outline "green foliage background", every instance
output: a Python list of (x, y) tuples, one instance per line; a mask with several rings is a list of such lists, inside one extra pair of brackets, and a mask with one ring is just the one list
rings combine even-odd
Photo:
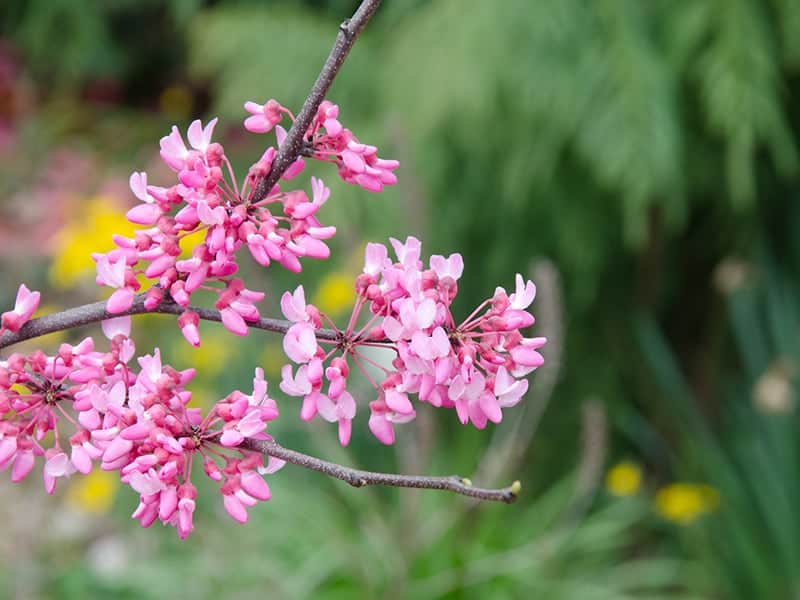
[[(555, 337), (540, 376), (559, 380), (556, 387), (532, 393), (527, 411), (507, 412), (534, 430), (508, 476), (523, 478), (527, 494), (516, 507), (472, 507), (452, 497), (352, 490), (287, 469), (273, 485), (276, 499), (258, 512), (255, 526), (236, 530), (212, 510), (190, 543), (177, 546), (168, 535), (142, 542), (129, 522), (115, 520), (114, 535), (129, 536), (149, 550), (132, 561), (124, 577), (104, 581), (80, 555), (60, 562), (36, 593), (57, 599), (127, 593), (130, 597), (159, 597), (190, 588), (194, 597), (256, 597), (256, 590), (273, 589), (277, 597), (618, 598), (790, 598), (800, 593), (798, 449), (794, 382), (800, 356), (798, 162), (800, 117), (800, 4), (794, 0), (505, 0), (388, 0), (358, 43), (330, 93), (346, 126), (402, 163), (399, 186), (376, 198), (327, 178), (334, 191), (325, 216), (339, 227), (340, 269), (364, 239), (421, 235), (427, 253), (461, 251), (467, 264), (458, 307), (462, 312), (534, 265), (553, 265), (556, 275), (539, 282), (540, 302), (551, 305), (537, 327)], [(17, 154), (38, 157), (63, 143), (98, 156), (111, 171), (138, 169), (155, 155), (155, 140), (175, 118), (156, 110), (162, 89), (177, 82), (191, 89), (193, 113), (221, 116), (243, 168), (259, 153), (258, 141), (233, 134), (245, 99), (274, 98), (298, 108), (330, 47), (339, 21), (351, 13), (356, 3), (342, 0), (256, 1), (87, 2), (11, 0), (0, 16), (0, 31), (21, 57), (25, 82), (35, 90), (35, 107), (10, 116), (20, 133)], [(456, 429), (446, 415), (432, 414), (420, 431), (405, 431), (397, 454), (382, 452), (364, 435), (340, 459), (373, 468), (415, 468), (430, 472), (475, 472), (484, 453), (502, 460), (502, 436), (520, 437), (512, 422), (495, 434)], [(672, 478), (704, 481), (720, 490), (719, 511), (681, 529), (654, 516), (646, 498), (611, 499), (597, 486), (605, 461), (627, 456), (642, 462), (646, 472), (645, 492)], [(218, 394), (239, 386), (262, 355), (263, 340), (249, 340), (223, 375), (205, 382)], [(307, 432), (286, 423), (282, 438), (314, 451), (338, 456), (330, 429)], [(756, 391), (766, 373), (779, 374), (790, 388), (789, 402), (774, 410), (758, 404)], [(609, 430), (601, 449), (586, 446), (591, 428), (580, 415), (590, 401), (603, 405)], [(18, 164), (4, 176), (0, 191), (23, 191), (32, 177)], [(296, 284), (289, 275), (270, 273), (272, 294)], [(306, 273), (314, 282), (329, 266), (313, 264)], [(429, 439), (430, 452), (414, 454), (420, 439)], [(496, 469), (485, 483), (504, 483)], [(539, 428), (537, 413), (552, 397)], [(2, 294), (9, 299), (15, 286), (3, 284)]]

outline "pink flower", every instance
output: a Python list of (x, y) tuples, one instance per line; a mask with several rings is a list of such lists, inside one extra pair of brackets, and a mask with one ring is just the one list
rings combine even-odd
[(528, 308), (535, 298), (536, 292), (536, 285), (531, 281), (524, 282), (523, 278), (520, 274), (516, 274), (516, 291), (509, 298), (512, 309), (519, 310), (524, 310)]
[(282, 312), (287, 319), (296, 323), (310, 320), (305, 299), (304, 290), (302, 284), (295, 289), (294, 293), (286, 292), (282, 295), (280, 303)]
[(509, 374), (505, 367), (501, 366), (497, 372), (493, 391), (501, 407), (511, 407), (517, 404), (528, 389), (528, 381), (523, 379), (519, 381)]
[(347, 446), (351, 437), (352, 421), (356, 413), (356, 404), (354, 398), (348, 392), (344, 391), (335, 400), (325, 395), (320, 394), (317, 399), (317, 407), (320, 415), (328, 422), (338, 422), (339, 428), (339, 439), (342, 446)]
[(139, 173), (135, 172), (130, 176), (129, 184), (130, 188), (136, 197), (144, 202), (129, 210), (126, 214), (126, 218), (133, 223), (145, 225), (151, 225), (156, 223), (162, 212), (155, 199), (147, 190), (147, 175), (143, 172)]
[(40, 299), (40, 292), (36, 291), (30, 291), (25, 284), (21, 284), (18, 289), (14, 308), (13, 310), (4, 312), (0, 318), (0, 329), (5, 329), (15, 333), (28, 321), (38, 308)]
[(189, 156), (189, 152), (177, 127), (173, 126), (171, 132), (168, 136), (162, 137), (160, 141), (161, 152), (160, 153), (163, 160), (172, 170), (177, 172), (184, 168), (186, 160)]
[[(132, 306), (134, 298), (135, 292), (129, 285), (129, 280), (126, 261), (125, 257), (121, 257), (113, 263), (109, 259), (108, 255), (97, 255), (95, 258), (97, 265), (97, 284), (104, 285), (117, 289), (111, 296), (107, 302), (106, 307), (109, 313), (115, 314), (126, 311)], [(136, 283), (134, 278), (133, 284)]]
[(456, 253), (446, 258), (442, 256), (436, 255), (431, 256), (430, 261), (431, 268), (435, 271), (439, 278), (449, 277), (457, 281), (462, 275), (464, 267), (463, 260), (460, 254)]
[(308, 362), (317, 353), (317, 346), (316, 337), (313, 326), (306, 322), (299, 322), (289, 328), (284, 337), (283, 344), (284, 351), (293, 362), (300, 364)]
[(253, 133), (267, 133), (282, 120), (282, 111), (286, 110), (276, 101), (270, 98), (264, 105), (249, 101), (245, 103), (244, 108), (252, 115), (244, 121), (244, 125), (247, 130)]
[(196, 347), (200, 347), (200, 338), (198, 326), (199, 324), (199, 316), (195, 311), (189, 310), (185, 310), (179, 318), (178, 321), (179, 326), (184, 337), (190, 344)]
[(312, 386), (307, 375), (307, 365), (303, 365), (298, 368), (296, 375), (292, 376), (292, 366), (287, 364), (283, 366), (281, 371), (282, 379), (280, 383), (280, 389), (288, 395), (295, 396), (304, 396), (312, 392)]
[(214, 118), (203, 128), (201, 120), (194, 120), (190, 125), (187, 132), (187, 137), (192, 148), (204, 153), (208, 150), (213, 132), (218, 119)]

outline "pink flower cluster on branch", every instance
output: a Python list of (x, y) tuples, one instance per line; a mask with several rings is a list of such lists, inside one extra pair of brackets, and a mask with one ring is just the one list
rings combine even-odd
[[(218, 401), (205, 416), (190, 404), (193, 369), (179, 371), (162, 362), (159, 350), (138, 358), (130, 332), (130, 315), (151, 312), (177, 314), (182, 335), (193, 345), (200, 345), (199, 320), (221, 321), (232, 334), (245, 335), (253, 327), (284, 333), (284, 352), (299, 367), (283, 366), (280, 387), (288, 395), (302, 397), (301, 419), (321, 418), (338, 424), (340, 444), (349, 444), (358, 402), (347, 389), (353, 365), (374, 387), (368, 428), (384, 445), (395, 442), (394, 425), (415, 419), (418, 402), (455, 410), (460, 421), (481, 428), (502, 421), (502, 409), (516, 405), (528, 389), (524, 377), (543, 363), (539, 350), (546, 339), (525, 337), (520, 331), (535, 322), (528, 309), (535, 296), (535, 286), (518, 275), (513, 294), (500, 287), (459, 324), (450, 310), (464, 268), (461, 255), (431, 256), (427, 269), (420, 259), (421, 243), (410, 236), (404, 244), (392, 238), (395, 260), (383, 244), (367, 244), (365, 267), (354, 283), (358, 298), (344, 330), (306, 301), (303, 285), (281, 296), (281, 308), (289, 322), (262, 318), (256, 305), (265, 295), (249, 288), (237, 276), (242, 247), (263, 267), (275, 261), (292, 272), (301, 272), (303, 258), (327, 259), (335, 227), (322, 224), (316, 215), (331, 193), (320, 179), (310, 178), (310, 191), (281, 187), (304, 171), (306, 158), (332, 163), (343, 180), (375, 193), (396, 182), (397, 161), (378, 158), (376, 147), (361, 143), (339, 120), (339, 107), (323, 99), (341, 64), (381, 0), (363, 0), (352, 19), (342, 24), (335, 46), (297, 117), (276, 101), (246, 103), (245, 129), (258, 134), (275, 130), (278, 147), (269, 146), (239, 184), (222, 145), (211, 140), (217, 121), (191, 123), (184, 138), (176, 126), (161, 141), (161, 157), (177, 178), (170, 187), (150, 185), (146, 173), (132, 173), (129, 188), (141, 202), (127, 213), (128, 220), (143, 227), (131, 238), (114, 235), (115, 249), (96, 255), (97, 284), (115, 289), (107, 302), (68, 310), (30, 322), (41, 295), (20, 285), (14, 307), (0, 317), (1, 346), (101, 320), (109, 350), (96, 350), (93, 338), (60, 346), (56, 353), (15, 353), (0, 362), (0, 470), (10, 469), (12, 482), (25, 480), (41, 457), (45, 490), (52, 494), (60, 477), (88, 473), (95, 467), (116, 472), (140, 497), (133, 516), (146, 528), (156, 521), (175, 527), (182, 540), (192, 532), (197, 492), (192, 480), (193, 466), (200, 461), (205, 474), (220, 485), (224, 508), (235, 521), (246, 522), (248, 508), (271, 497), (264, 476), (290, 462), (360, 486), (373, 484), (447, 490), (485, 500), (513, 502), (520, 490), (519, 482), (498, 490), (475, 488), (468, 479), (387, 474), (347, 468), (280, 446), (265, 430), (279, 415), (260, 368), (256, 370), (251, 394), (235, 391)], [(215, 310), (189, 305), (198, 289), (216, 293)], [(181, 253), (187, 237), (197, 241), (189, 257)], [(279, 125), (285, 116), (294, 123), (288, 133)], [(144, 279), (152, 285), (137, 297)], [(388, 354), (389, 360), (381, 362), (374, 352)]]
[[(528, 382), (523, 378), (544, 362), (538, 350), (545, 344), (545, 337), (527, 338), (519, 331), (535, 323), (533, 315), (526, 310), (535, 298), (535, 285), (517, 274), (515, 291), (509, 295), (501, 286), (458, 325), (450, 310), (464, 266), (461, 255), (432, 256), (427, 270), (420, 260), (421, 242), (410, 236), (405, 243), (391, 239), (397, 261), (389, 260), (387, 248), (381, 244), (367, 244), (364, 269), (355, 282), (358, 297), (347, 327), (339, 332), (339, 341), (317, 340), (315, 333), (326, 318), (315, 306), (306, 303), (302, 285), (281, 299), (283, 314), (295, 324), (285, 334), (283, 345), (287, 356), (300, 367), (294, 372), (290, 364), (283, 367), (281, 389), (289, 395), (303, 397), (301, 418), (308, 421), (318, 414), (328, 421), (338, 423), (340, 443), (348, 444), (357, 403), (346, 389), (351, 360), (375, 388), (378, 397), (370, 403), (369, 429), (385, 445), (395, 441), (394, 424), (410, 422), (417, 414), (410, 395), (435, 407), (454, 408), (462, 424), (469, 422), (481, 429), (489, 422), (500, 423), (503, 409), (516, 405), (527, 390)], [(394, 354), (390, 369), (368, 356), (367, 348), (386, 348)], [(355, 327), (361, 312), (366, 306), (371, 316), (364, 325)], [(376, 381), (368, 373), (367, 364), (382, 371), (382, 380)]]
[[(137, 231), (133, 238), (114, 235), (116, 248), (105, 254), (95, 254), (98, 284), (114, 288), (106, 308), (117, 315), (129, 309), (144, 277), (157, 283), (148, 289), (148, 307), (156, 306), (166, 294), (180, 306), (188, 307), (193, 293), (201, 288), (219, 294), (215, 306), (222, 313), (224, 326), (237, 335), (247, 335), (247, 324), (260, 318), (256, 304), (265, 294), (245, 288), (243, 281), (234, 277), (238, 270), (237, 254), (245, 245), (251, 256), (264, 267), (276, 262), (293, 272), (301, 272), (301, 258), (326, 259), (331, 253), (326, 241), (335, 235), (336, 227), (323, 225), (315, 215), (328, 199), (331, 191), (317, 178), (311, 177), (311, 198), (303, 189), (285, 190), (277, 183), (262, 200), (250, 200), (257, 182), (270, 172), (277, 148), (270, 146), (250, 169), (240, 187), (222, 145), (212, 141), (216, 118), (204, 126), (198, 119), (188, 127), (188, 147), (177, 127), (160, 140), (161, 158), (176, 174), (178, 181), (168, 188), (148, 184), (147, 173), (132, 173), (129, 186), (141, 203), (126, 213), (129, 221), (148, 228)], [(359, 143), (355, 136), (337, 121), (338, 107), (325, 100), (308, 131), (308, 157), (337, 164), (341, 178), (375, 192), (396, 182), (397, 161), (377, 158), (377, 148)], [(272, 99), (262, 106), (248, 101), (245, 106), (252, 115), (244, 123), (248, 130), (261, 133), (272, 130), (286, 112), (294, 120), (290, 112)], [(178, 322), (185, 337), (193, 346), (201, 343), (196, 315), (189, 311)], [(281, 176), (285, 181), (300, 175), (306, 164), (299, 156)], [(203, 241), (195, 246), (190, 257), (181, 257), (181, 242), (203, 236)], [(276, 130), (278, 144), (282, 143), (286, 133), (279, 125)]]
[(108, 352), (96, 351), (91, 337), (75, 345), (63, 344), (52, 357), (38, 350), (29, 355), (14, 353), (0, 365), (0, 469), (11, 468), (11, 481), (18, 482), (30, 475), (38, 456), (44, 459), (43, 477), (45, 490), (52, 494), (59, 478), (77, 473), (87, 474), (98, 464), (104, 470), (120, 472), (121, 480), (140, 494), (140, 504), (132, 515), (146, 528), (156, 520), (174, 526), (182, 539), (192, 531), (197, 490), (192, 482), (192, 467), (199, 460), (206, 475), (220, 484), (224, 507), (231, 517), (242, 523), (247, 520), (247, 507), (270, 498), (270, 490), (262, 475), (279, 469), (283, 462), (240, 447), (247, 440), (270, 440), (265, 427), (279, 415), (276, 403), (268, 396), (262, 370), (257, 369), (250, 396), (236, 390), (218, 402), (204, 418), (198, 408), (189, 407), (192, 393), (184, 388), (194, 376), (194, 369), (178, 371), (162, 363), (158, 349), (151, 355), (138, 357), (138, 373), (131, 364), (135, 354), (134, 343), (129, 337), (129, 316), (104, 322), (104, 331), (111, 340)]

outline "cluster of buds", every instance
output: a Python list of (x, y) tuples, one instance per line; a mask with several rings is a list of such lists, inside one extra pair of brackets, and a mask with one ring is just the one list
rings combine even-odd
[[(346, 182), (360, 186), (369, 191), (378, 192), (386, 185), (393, 185), (398, 181), (394, 172), (400, 164), (397, 160), (378, 158), (377, 147), (361, 143), (350, 130), (342, 126), (338, 119), (339, 107), (326, 99), (320, 105), (316, 115), (303, 138), (305, 143), (302, 153), (312, 158), (336, 164), (341, 178)], [(278, 125), (285, 113), (294, 122), (293, 114), (274, 100), (269, 100), (264, 106), (253, 102), (245, 103), (245, 109), (252, 114), (245, 122), (245, 127), (250, 131), (256, 133), (265, 133), (275, 127), (280, 144), (287, 133)], [(294, 174), (303, 168), (302, 158), (298, 158), (287, 172)]]
[(140, 503), (133, 515), (146, 528), (157, 519), (176, 528), (181, 539), (192, 531), (196, 491), (191, 479), (193, 461), (202, 460), (205, 473), (220, 484), (225, 508), (237, 522), (247, 521), (246, 507), (270, 498), (269, 488), (261, 475), (279, 469), (282, 462), (240, 447), (247, 440), (267, 440), (266, 424), (279, 416), (276, 403), (268, 395), (262, 371), (257, 368), (252, 395), (236, 391), (216, 403), (204, 419), (199, 408), (190, 407), (191, 392), (184, 388), (194, 376), (194, 369), (179, 371), (162, 363), (158, 349), (151, 355), (138, 357), (139, 372), (131, 368), (136, 349), (129, 335), (130, 317), (121, 317), (104, 322), (103, 329), (111, 344), (107, 352), (96, 351), (91, 337), (76, 345), (62, 344), (52, 357), (39, 350), (27, 355), (15, 353), (0, 363), (0, 469), (11, 467), (11, 481), (20, 482), (30, 474), (38, 456), (44, 459), (43, 479), (46, 492), (54, 492), (58, 479), (76, 473), (89, 474), (97, 462), (103, 470), (120, 472), (121, 480), (140, 494)]
[[(192, 533), (197, 491), (192, 481), (192, 466), (201, 460), (206, 476), (219, 483), (225, 509), (238, 523), (247, 521), (247, 508), (271, 497), (263, 476), (280, 468), (284, 463), (255, 450), (268, 440), (267, 425), (279, 416), (261, 369), (256, 369), (251, 395), (236, 391), (217, 402), (205, 417), (190, 404), (193, 369), (179, 371), (162, 363), (159, 351), (137, 357), (130, 331), (130, 311), (143, 280), (152, 282), (144, 297), (144, 309), (154, 311), (165, 300), (184, 308), (177, 321), (185, 338), (194, 346), (200, 345), (199, 313), (189, 307), (192, 294), (199, 289), (215, 293), (218, 318), (231, 333), (244, 336), (260, 315), (256, 304), (265, 297), (238, 278), (237, 254), (244, 246), (263, 267), (275, 262), (294, 272), (301, 271), (301, 258), (327, 259), (335, 227), (322, 225), (316, 215), (331, 193), (321, 180), (311, 177), (311, 198), (302, 190), (284, 191), (278, 183), (263, 195), (258, 183), (270, 173), (277, 150), (269, 146), (239, 186), (222, 145), (211, 141), (216, 119), (204, 126), (195, 120), (187, 130), (188, 147), (176, 126), (161, 141), (161, 158), (178, 176), (172, 187), (149, 186), (146, 173), (131, 174), (129, 187), (141, 202), (127, 213), (128, 220), (144, 227), (131, 238), (114, 235), (115, 249), (95, 255), (98, 285), (114, 288), (105, 308), (116, 317), (102, 322), (110, 349), (97, 351), (91, 337), (76, 345), (62, 344), (55, 355), (14, 353), (0, 363), (0, 469), (10, 468), (12, 482), (25, 479), (41, 456), (45, 489), (52, 494), (60, 477), (89, 473), (95, 466), (120, 473), (120, 478), (140, 495), (133, 517), (146, 528), (157, 520), (175, 527), (181, 539)], [(415, 419), (418, 402), (454, 409), (460, 421), (481, 428), (502, 421), (502, 409), (516, 405), (527, 390), (526, 376), (544, 362), (539, 350), (546, 339), (525, 337), (520, 331), (535, 322), (528, 309), (535, 296), (535, 286), (518, 274), (513, 294), (499, 288), (458, 325), (450, 311), (464, 267), (461, 255), (431, 256), (427, 269), (420, 260), (421, 242), (410, 236), (405, 243), (392, 239), (396, 260), (383, 244), (367, 244), (364, 271), (355, 279), (356, 302), (346, 328), (340, 329), (305, 298), (303, 285), (283, 294), (280, 307), (288, 321), (282, 345), (292, 363), (282, 367), (280, 387), (288, 395), (303, 398), (301, 418), (308, 421), (318, 415), (338, 426), (340, 444), (348, 445), (358, 404), (347, 388), (353, 364), (376, 390), (370, 408), (369, 429), (382, 444), (395, 442), (394, 425)], [(345, 181), (375, 192), (396, 182), (397, 161), (378, 158), (376, 148), (362, 143), (338, 121), (338, 107), (325, 100), (304, 134), (299, 157), (280, 176), (285, 181), (301, 174), (305, 157), (333, 163)], [(279, 146), (287, 135), (278, 123), (291, 112), (272, 99), (263, 105), (248, 101), (245, 129), (259, 134), (275, 130)], [(38, 307), (40, 295), (21, 285), (13, 309), (1, 314), (0, 337), (17, 334)], [(186, 257), (180, 245), (192, 235), (197, 243)], [(374, 379), (368, 369), (377, 369), (381, 376)], [(382, 363), (375, 353), (389, 354)]]
[[(146, 172), (134, 172), (130, 178), (130, 189), (141, 202), (126, 214), (131, 223), (148, 227), (136, 232), (132, 238), (114, 235), (115, 248), (105, 254), (95, 254), (98, 284), (116, 289), (107, 302), (107, 310), (115, 315), (129, 310), (144, 278), (158, 284), (148, 288), (144, 306), (154, 308), (167, 296), (180, 306), (188, 307), (193, 293), (201, 288), (220, 294), (215, 307), (222, 312), (224, 325), (236, 335), (247, 335), (246, 322), (260, 318), (255, 303), (263, 298), (263, 293), (246, 289), (241, 281), (232, 277), (238, 272), (237, 253), (245, 245), (256, 262), (266, 267), (274, 261), (293, 272), (301, 272), (301, 258), (326, 259), (331, 253), (326, 241), (335, 235), (336, 227), (323, 225), (315, 215), (328, 199), (331, 192), (320, 179), (311, 176), (311, 197), (302, 189), (284, 191), (278, 183), (262, 199), (253, 196), (257, 183), (270, 172), (277, 148), (270, 146), (250, 169), (240, 187), (222, 145), (211, 141), (217, 119), (204, 126), (198, 119), (187, 128), (188, 148), (177, 126), (160, 143), (162, 160), (177, 176), (177, 182), (170, 187), (149, 185)], [(396, 182), (397, 161), (378, 159), (375, 147), (359, 144), (353, 134), (336, 120), (338, 106), (325, 101), (308, 132), (308, 156), (338, 165), (340, 175), (347, 181), (374, 191)], [(249, 101), (244, 107), (254, 115), (245, 120), (246, 129), (261, 133), (271, 130), (287, 110), (272, 99), (263, 106)], [(197, 346), (200, 342), (196, 314), (189, 313), (179, 322), (186, 340)], [(284, 180), (295, 178), (306, 166), (301, 156), (281, 175)], [(188, 245), (188, 239), (195, 240), (190, 256), (182, 256), (182, 244)], [(276, 131), (277, 144), (281, 144), (287, 133), (279, 125)]]
[[(351, 422), (356, 413), (356, 403), (346, 388), (350, 359), (371, 382), (378, 395), (370, 404), (369, 428), (382, 443), (391, 444), (395, 440), (394, 424), (414, 420), (416, 413), (410, 394), (436, 407), (455, 408), (459, 420), (483, 429), (488, 421), (500, 423), (503, 408), (514, 406), (527, 391), (528, 383), (524, 377), (544, 362), (539, 351), (546, 338), (525, 338), (519, 330), (534, 324), (534, 317), (526, 310), (535, 298), (535, 285), (517, 274), (515, 291), (509, 295), (501, 286), (458, 325), (449, 308), (458, 291), (457, 283), (464, 269), (461, 255), (432, 256), (427, 270), (420, 261), (421, 243), (411, 236), (404, 243), (391, 239), (398, 260), (391, 261), (383, 244), (367, 244), (364, 269), (356, 281), (357, 299), (347, 329), (337, 331), (333, 340), (317, 339), (323, 316), (316, 307), (306, 304), (302, 286), (282, 297), (281, 305), (284, 315), (294, 323), (284, 336), (284, 349), (288, 357), (300, 366), (294, 373), (290, 364), (283, 367), (281, 389), (289, 395), (304, 397), (300, 417), (308, 421), (318, 413), (326, 420), (339, 423), (339, 439), (344, 446), (350, 440)], [(364, 351), (368, 346), (392, 350), (391, 369), (378, 363)], [(384, 372), (380, 383), (368, 376), (367, 363)], [(362, 327), (355, 327), (362, 308), (368, 307), (371, 317)], [(324, 343), (334, 345), (326, 352)]]

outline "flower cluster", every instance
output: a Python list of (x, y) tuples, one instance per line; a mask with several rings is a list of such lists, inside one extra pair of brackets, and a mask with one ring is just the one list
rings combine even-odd
[(11, 481), (20, 482), (33, 470), (36, 457), (44, 457), (43, 479), (46, 492), (53, 493), (59, 478), (78, 472), (87, 475), (98, 462), (103, 470), (120, 471), (122, 481), (140, 493), (140, 503), (133, 515), (146, 528), (157, 519), (176, 528), (181, 539), (192, 531), (196, 491), (191, 479), (193, 461), (202, 460), (205, 473), (219, 483), (226, 511), (238, 522), (247, 521), (247, 507), (270, 498), (270, 491), (261, 474), (275, 471), (283, 463), (272, 459), (266, 465), (264, 455), (239, 447), (247, 440), (267, 440), (266, 425), (279, 416), (276, 404), (268, 395), (262, 371), (257, 368), (252, 395), (236, 391), (218, 402), (204, 419), (199, 409), (190, 407), (191, 393), (184, 388), (194, 375), (194, 369), (179, 371), (161, 362), (159, 351), (138, 358), (138, 374), (130, 366), (136, 350), (129, 335), (130, 318), (122, 317), (104, 322), (104, 331), (111, 341), (108, 352), (96, 351), (91, 337), (75, 345), (63, 344), (52, 357), (38, 350), (29, 355), (13, 354), (0, 365), (0, 469), (11, 467)]
[[(258, 182), (270, 172), (277, 148), (270, 146), (250, 169), (240, 188), (223, 146), (211, 140), (217, 119), (204, 125), (197, 119), (187, 129), (188, 147), (177, 127), (160, 141), (162, 159), (178, 178), (171, 187), (149, 186), (146, 172), (134, 172), (130, 178), (130, 189), (141, 202), (126, 214), (130, 222), (147, 227), (128, 237), (114, 235), (115, 248), (107, 253), (93, 255), (97, 268), (96, 283), (116, 289), (107, 302), (107, 310), (115, 315), (129, 310), (144, 278), (158, 283), (147, 290), (145, 306), (152, 309), (166, 297), (183, 307), (188, 307), (192, 294), (201, 288), (219, 294), (215, 307), (222, 313), (225, 326), (236, 335), (247, 335), (246, 322), (260, 319), (255, 303), (263, 298), (263, 293), (245, 289), (243, 282), (233, 277), (238, 271), (237, 252), (245, 245), (254, 260), (265, 267), (275, 262), (294, 272), (301, 272), (301, 258), (326, 259), (331, 253), (325, 241), (336, 235), (336, 227), (323, 225), (316, 215), (331, 193), (320, 179), (311, 177), (311, 199), (303, 189), (284, 191), (277, 183), (263, 199), (252, 196)], [(325, 101), (308, 132), (310, 157), (336, 164), (343, 179), (374, 191), (396, 182), (397, 161), (378, 159), (375, 147), (362, 144), (337, 121), (338, 106)], [(263, 106), (250, 101), (244, 106), (253, 115), (244, 122), (248, 130), (261, 133), (271, 130), (287, 110), (272, 99)], [(188, 312), (179, 323), (186, 339), (195, 346), (200, 344), (196, 315)], [(281, 175), (284, 180), (295, 178), (306, 166), (300, 157)], [(187, 237), (197, 241), (188, 257), (182, 254)], [(276, 128), (278, 145), (285, 139), (286, 131)]]
[[(191, 405), (193, 368), (180, 371), (162, 363), (160, 351), (139, 357), (130, 336), (130, 315), (103, 320), (103, 332), (110, 341), (108, 351), (97, 351), (92, 337), (76, 345), (62, 344), (53, 356), (38, 350), (28, 354), (15, 353), (0, 362), (0, 470), (10, 468), (12, 482), (24, 480), (42, 456), (44, 488), (52, 494), (59, 478), (100, 469), (119, 472), (121, 480), (140, 495), (133, 517), (146, 528), (157, 520), (175, 527), (182, 540), (192, 532), (197, 491), (192, 481), (192, 466), (200, 460), (206, 476), (219, 483), (226, 512), (239, 523), (248, 520), (247, 508), (271, 497), (263, 476), (280, 468), (284, 463), (262, 453), (268, 424), (279, 416), (260, 368), (256, 371), (251, 395), (235, 391), (217, 402), (205, 417)], [(528, 309), (535, 296), (535, 286), (517, 274), (515, 290), (510, 294), (500, 287), (459, 324), (450, 311), (464, 267), (461, 255), (432, 256), (427, 267), (421, 262), (421, 242), (410, 236), (404, 243), (391, 238), (395, 260), (383, 244), (367, 244), (364, 271), (355, 279), (356, 302), (346, 328), (340, 329), (305, 298), (303, 285), (283, 294), (280, 307), (288, 320), (282, 346), (293, 364), (282, 367), (280, 387), (287, 394), (303, 398), (301, 418), (308, 421), (317, 415), (337, 425), (341, 445), (349, 444), (358, 403), (347, 389), (352, 366), (360, 370), (376, 391), (370, 406), (369, 428), (380, 442), (391, 445), (395, 438), (394, 425), (414, 420), (418, 402), (454, 409), (460, 421), (481, 428), (502, 421), (502, 409), (516, 405), (528, 389), (527, 375), (544, 362), (538, 351), (546, 339), (525, 337), (520, 331), (535, 322)], [(331, 253), (326, 243), (337, 230), (321, 223), (316, 215), (331, 193), (320, 179), (310, 178), (311, 198), (303, 189), (285, 190), (277, 183), (265, 195), (259, 185), (270, 173), (278, 150), (269, 146), (239, 186), (222, 145), (212, 141), (216, 118), (204, 126), (199, 120), (189, 125), (186, 142), (177, 127), (161, 140), (161, 157), (178, 179), (170, 188), (150, 185), (145, 172), (131, 174), (130, 189), (141, 202), (127, 213), (128, 221), (144, 227), (129, 237), (115, 235), (112, 251), (94, 254), (97, 284), (114, 288), (105, 308), (114, 315), (128, 314), (135, 301), (154, 312), (163, 300), (183, 307), (177, 323), (191, 345), (200, 345), (199, 320), (204, 311), (190, 308), (191, 297), (198, 289), (215, 293), (217, 317), (232, 334), (247, 335), (248, 325), (262, 318), (256, 305), (265, 296), (238, 278), (238, 253), (245, 246), (254, 260), (265, 267), (274, 262), (299, 273), (302, 258), (326, 259)], [(397, 161), (378, 158), (376, 147), (363, 144), (338, 121), (339, 107), (325, 100), (303, 135), (300, 156), (280, 175), (283, 182), (298, 176), (306, 166), (303, 157), (334, 163), (345, 181), (375, 192), (396, 182)], [(288, 134), (279, 125), (284, 116), (296, 118), (274, 99), (262, 104), (246, 102), (245, 129), (259, 134), (275, 130), (279, 146)], [(21, 285), (13, 309), (1, 314), (0, 339), (16, 334), (37, 309), (41, 295)], [(152, 283), (142, 300), (135, 297), (145, 279)], [(184, 254), (187, 237), (194, 240), (190, 254)]]
[[(341, 178), (345, 181), (373, 192), (380, 192), (385, 185), (393, 185), (398, 181), (394, 172), (399, 166), (399, 161), (378, 158), (377, 147), (360, 143), (353, 133), (338, 121), (339, 107), (327, 100), (321, 103), (315, 117), (305, 135), (306, 146), (302, 152), (307, 156), (336, 164)], [(265, 133), (276, 127), (280, 144), (285, 134), (278, 124), (285, 113), (294, 121), (291, 112), (272, 99), (263, 105), (252, 102), (245, 103), (245, 109), (252, 114), (245, 122), (245, 127), (250, 131), (256, 133)], [(295, 164), (302, 165), (302, 158), (298, 158)]]
[[(302, 286), (281, 298), (282, 313), (294, 323), (284, 336), (284, 350), (290, 359), (301, 366), (294, 372), (290, 364), (283, 367), (281, 389), (290, 395), (303, 397), (301, 417), (307, 421), (319, 413), (326, 421), (338, 422), (340, 442), (347, 445), (357, 404), (346, 388), (350, 359), (371, 382), (378, 395), (370, 404), (369, 428), (382, 443), (391, 444), (395, 440), (394, 424), (408, 422), (417, 415), (410, 394), (436, 407), (455, 408), (459, 420), (483, 429), (488, 421), (500, 423), (503, 408), (514, 406), (527, 391), (526, 375), (544, 363), (539, 351), (546, 338), (525, 338), (520, 331), (534, 323), (534, 317), (526, 310), (535, 298), (535, 285), (517, 274), (515, 291), (509, 295), (501, 286), (458, 325), (449, 308), (458, 291), (457, 283), (464, 269), (461, 255), (432, 256), (427, 270), (420, 259), (421, 243), (411, 236), (404, 243), (391, 239), (397, 260), (391, 261), (383, 244), (367, 244), (364, 270), (356, 281), (357, 300), (347, 328), (324, 339), (319, 335), (323, 315), (312, 305), (306, 303)], [(364, 352), (366, 347), (390, 348), (394, 353), (390, 369), (376, 362)], [(370, 377), (364, 365), (370, 364), (384, 372), (380, 383)], [(366, 306), (372, 316), (361, 328), (355, 328), (360, 312)], [(323, 349), (325, 342), (335, 346), (330, 351)]]

